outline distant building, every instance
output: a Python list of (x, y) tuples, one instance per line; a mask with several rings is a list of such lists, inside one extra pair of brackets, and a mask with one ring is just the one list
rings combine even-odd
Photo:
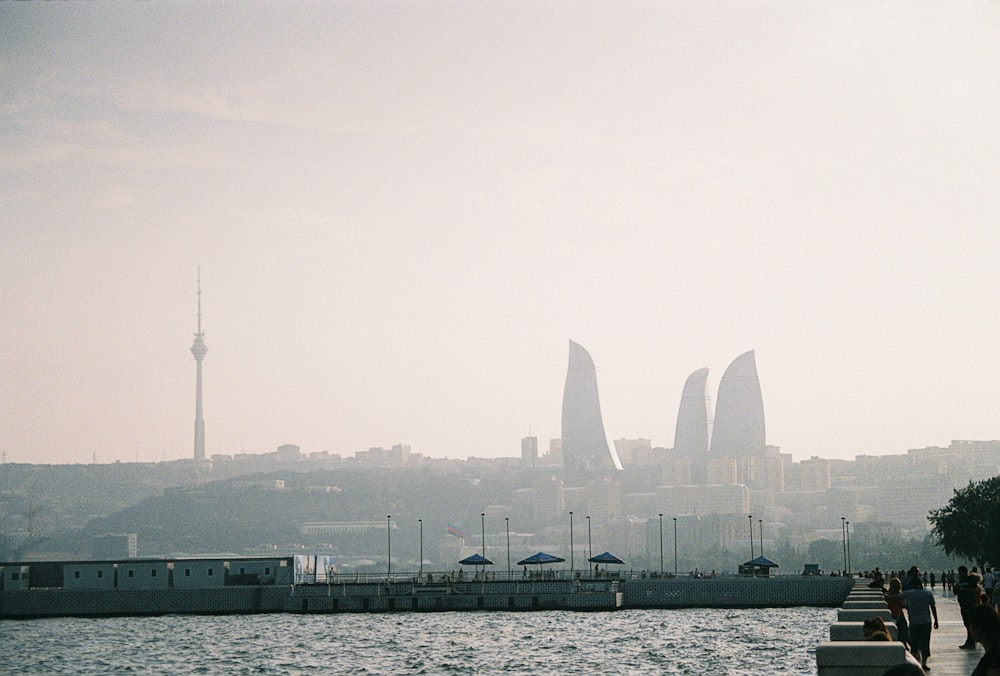
[(598, 392), (595, 365), (590, 355), (580, 344), (569, 341), (569, 361), (564, 390), (562, 413), (562, 436), (563, 464), (568, 473), (580, 475), (609, 470), (622, 470), (622, 464), (613, 446), (609, 445), (602, 418)]
[[(720, 382), (710, 445), (710, 458), (730, 458), (761, 457), (765, 455), (765, 422), (762, 395), (755, 362), (755, 353), (751, 350), (736, 358), (726, 370)], [(747, 477), (738, 475), (736, 480), (740, 483), (747, 483)], [(737, 464), (738, 471), (743, 468)]]
[(801, 491), (824, 491), (831, 488), (831, 462), (814, 456), (808, 460), (804, 460), (799, 463), (800, 476), (801, 478), (799, 489)]
[(372, 447), (365, 451), (360, 451), (356, 452), (355, 457), (357, 461), (371, 465), (388, 466), (400, 466), (409, 463), (411, 459), (411, 450), (409, 445), (397, 444), (390, 449), (386, 449), (378, 447)]
[(711, 399), (706, 392), (709, 368), (702, 368), (692, 373), (686, 381), (682, 393), (675, 430), (674, 451), (683, 457), (699, 458), (709, 453), (710, 425), (712, 420)]
[(126, 534), (108, 534), (100, 536), (95, 536), (92, 540), (92, 559), (98, 561), (137, 558), (137, 536), (134, 532)]
[(618, 439), (614, 441), (614, 446), (619, 458), (624, 466), (636, 464), (636, 458), (645, 459), (651, 453), (652, 447), (651, 440), (639, 438), (641, 439)]
[(745, 485), (730, 485), (684, 486), (661, 486), (656, 488), (656, 512), (671, 516), (680, 515), (743, 514), (749, 511), (749, 490)]
[(534, 436), (528, 436), (521, 439), (521, 467), (532, 468), (536, 466), (538, 459), (538, 438)]

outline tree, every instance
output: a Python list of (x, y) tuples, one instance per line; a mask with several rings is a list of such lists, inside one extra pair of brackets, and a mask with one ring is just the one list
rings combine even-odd
[(932, 532), (938, 544), (950, 555), (958, 555), (975, 562), (981, 567), (987, 565), (1000, 565), (1000, 476), (980, 482), (970, 482), (968, 486), (954, 491), (954, 495), (946, 506), (930, 512), (929, 519), (933, 526)]

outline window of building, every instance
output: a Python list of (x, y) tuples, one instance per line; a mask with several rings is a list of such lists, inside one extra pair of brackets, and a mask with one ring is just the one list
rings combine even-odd
[(209, 568), (207, 571), (207, 576), (213, 576), (214, 572), (214, 569)]
[(151, 572), (151, 577), (156, 577), (157, 573), (157, 570), (153, 569), (149, 572)]
[(99, 579), (103, 578), (103, 571), (99, 570), (98, 569), (96, 576)]
[(18, 581), (20, 578), (20, 573), (16, 572), (15, 572), (11, 574), (11, 580), (14, 581)]
[(74, 572), (74, 579), (79, 579), (81, 574), (79, 570), (75, 571)]
[(264, 573), (265, 575), (269, 575), (270, 573), (270, 569), (269, 567), (265, 567), (264, 569)]
[(185, 577), (190, 577), (191, 573), (191, 572), (190, 568), (185, 568), (184, 573)]
[(130, 569), (129, 569), (127, 573), (127, 576), (130, 578), (134, 577), (134, 570)]

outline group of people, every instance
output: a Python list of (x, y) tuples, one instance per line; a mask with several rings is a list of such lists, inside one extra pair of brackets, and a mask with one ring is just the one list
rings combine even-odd
[[(965, 574), (969, 576), (970, 572), (966, 567), (959, 567), (959, 570), (943, 570), (939, 573), (932, 571), (924, 571), (919, 573), (924, 587), (929, 587), (933, 592), (940, 581), (944, 594), (955, 593), (963, 574), (961, 569), (965, 568)], [(971, 572), (978, 576), (985, 602), (995, 606), (1000, 602), (1000, 586), (996, 585), (1000, 578), (1000, 572), (992, 567), (985, 567), (983, 573), (979, 573), (977, 567), (973, 567)], [(868, 587), (877, 588), (884, 588), (886, 584), (886, 578), (898, 577), (904, 579), (910, 575), (910, 571), (893, 571), (884, 575), (877, 567), (876, 569), (859, 573), (860, 576), (871, 580)]]
[[(888, 608), (897, 628), (897, 636), (907, 649), (912, 667), (917, 665), (926, 672), (930, 670), (927, 659), (931, 656), (930, 641), (932, 630), (939, 627), (937, 609), (933, 592), (924, 585), (929, 576), (914, 566), (902, 576), (895, 572), (890, 574), (888, 586), (884, 586), (884, 577), (878, 568), (871, 574), (872, 582), (870, 586), (882, 589)], [(959, 649), (974, 649), (981, 643), (985, 652), (971, 676), (1000, 676), (1000, 617), (997, 612), (998, 590), (994, 583), (993, 570), (988, 568), (989, 582), (975, 567), (970, 571), (965, 565), (957, 568), (957, 577), (950, 579), (945, 572), (940, 579), (955, 594), (966, 630), (966, 639)], [(882, 619), (873, 618), (865, 622), (864, 632), (867, 640), (892, 640)], [(896, 674), (906, 674), (905, 668), (901, 668)], [(932, 572), (930, 580), (936, 579)]]

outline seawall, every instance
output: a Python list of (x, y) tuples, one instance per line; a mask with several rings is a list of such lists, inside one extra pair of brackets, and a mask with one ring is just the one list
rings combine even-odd
[(428, 583), (404, 582), (232, 586), (186, 589), (75, 589), (39, 588), (0, 592), (0, 618), (27, 618), (61, 616), (107, 616), (179, 614), (212, 614), (372, 612), (432, 612), (474, 610), (614, 610), (622, 608), (675, 608), (696, 607), (723, 608), (816, 606), (833, 608), (843, 603), (852, 585), (850, 578), (788, 577), (758, 578), (729, 576), (713, 578), (601, 579)]
[(622, 583), (625, 606), (629, 608), (669, 608), (702, 607), (712, 608), (795, 607), (799, 606), (836, 607), (842, 605), (853, 586), (853, 579), (844, 577), (788, 576), (766, 577), (723, 576), (711, 578), (670, 578), (629, 580)]

